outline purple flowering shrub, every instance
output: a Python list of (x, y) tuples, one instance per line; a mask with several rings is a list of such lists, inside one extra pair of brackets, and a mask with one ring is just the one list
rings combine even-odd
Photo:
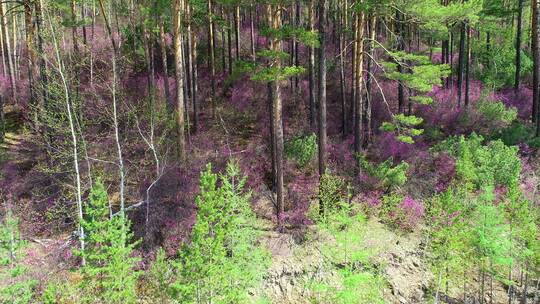
[(382, 206), (380, 210), (380, 215), (384, 222), (388, 222), (391, 226), (404, 231), (411, 231), (418, 226), (424, 217), (425, 213), (424, 205), (419, 201), (414, 199), (409, 196), (404, 196), (397, 194), (393, 194), (382, 197)]

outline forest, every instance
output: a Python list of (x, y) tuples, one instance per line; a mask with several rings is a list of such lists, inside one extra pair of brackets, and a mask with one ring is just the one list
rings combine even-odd
[(126, 303), (261, 304), (540, 304), (540, 0), (2, 0), (0, 10), (0, 303)]

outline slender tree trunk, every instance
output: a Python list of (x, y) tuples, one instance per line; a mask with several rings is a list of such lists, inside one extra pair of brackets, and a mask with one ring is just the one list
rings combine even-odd
[[(326, 86), (326, 43), (326, 31), (328, 24), (327, 14), (328, 8), (328, 0), (319, 0), (319, 36), (320, 42), (318, 64), (318, 89), (319, 111), (319, 123), (318, 127), (319, 131), (318, 143), (319, 155), (319, 176), (321, 179), (326, 169), (326, 147), (327, 143), (326, 116), (326, 101), (327, 97)], [(321, 213), (324, 212), (324, 207), (321, 203), (320, 208)]]
[(197, 39), (196, 32), (192, 31), (188, 39), (192, 40), (190, 44), (191, 49), (189, 53), (190, 54), (191, 76), (191, 88), (193, 112), (193, 122), (194, 132), (196, 133), (198, 129), (199, 121), (199, 112), (198, 89), (198, 82), (197, 59)]
[[(18, 14), (13, 13), (11, 14), (12, 20), (11, 19), (12, 32), (11, 30), (13, 41), (13, 60), (14, 64), (15, 80), (20, 80), (20, 56), (18, 46), (18, 41), (19, 41), (17, 37), (18, 31), (17, 26)], [(12, 6), (11, 10), (12, 10), (16, 7)]]
[[(226, 44), (225, 27), (222, 26), (220, 30), (221, 42), (221, 54), (222, 68), (224, 72), (230, 68), (227, 66), (226, 57), (226, 49), (227, 51)], [(226, 17), (224, 13), (223, 7), (221, 7), (220, 10), (220, 15), (222, 20), (225, 20)]]
[(351, 122), (351, 128), (354, 134), (355, 129), (356, 109), (357, 84), (356, 80), (357, 72), (356, 74), (357, 63), (358, 41), (358, 32), (356, 28), (357, 26), (357, 19), (356, 12), (352, 12), (354, 20), (351, 22), (351, 26), (353, 29), (353, 41), (351, 59), (351, 92), (350, 94), (351, 98), (350, 105), (350, 117), (349, 122)]
[[(295, 27), (299, 28), (301, 25), (301, 16), (300, 12), (301, 8), (300, 2), (301, 1), (297, 0), (295, 2)], [(299, 53), (299, 45), (295, 40), (294, 64), (296, 66), (300, 66)], [(294, 81), (295, 79), (295, 88), (298, 89), (299, 83), (299, 77), (295, 75)]]
[(162, 19), (159, 26), (160, 34), (160, 40), (161, 58), (163, 71), (164, 83), (165, 96), (166, 104), (167, 108), (169, 108), (170, 100), (171, 92), (170, 94), (169, 79), (168, 73), (167, 52), (167, 47), (165, 35), (164, 25), (164, 21)]
[[(339, 57), (340, 79), (340, 93), (341, 107), (342, 133), (342, 137), (345, 138), (347, 134), (347, 119), (346, 100), (345, 89), (346, 91), (345, 67), (345, 55), (344, 24), (344, 8), (340, 7), (340, 12), (342, 12), (339, 21)], [(340, 3), (340, 6), (345, 5)], [(343, 0), (339, 2), (344, 2)]]
[(4, 38), (4, 49), (3, 53), (7, 59), (8, 70), (11, 89), (11, 96), (14, 101), (16, 100), (15, 76), (14, 66), (13, 63), (10, 45), (10, 40), (7, 29), (7, 19), (4, 11), (4, 7), (5, 3), (3, 1), (0, 5), (0, 20), (1, 24), (0, 25), (2, 33), (2, 37)]
[(469, 105), (470, 97), (470, 75), (471, 53), (471, 29), (469, 24), (467, 24), (467, 31), (466, 35), (467, 45), (467, 49), (465, 71), (465, 90), (464, 105), (466, 109)]
[(459, 108), (461, 106), (462, 94), (462, 89), (463, 79), (465, 60), (466, 56), (465, 51), (466, 29), (468, 21), (463, 21), (460, 30), (460, 37), (459, 58), (458, 69), (457, 92), (457, 104)]
[(271, 171), (272, 175), (271, 190), (272, 192), (276, 192), (277, 182), (276, 178), (277, 178), (276, 164), (277, 164), (276, 158), (276, 154), (275, 135), (274, 127), (273, 100), (274, 100), (273, 96), (274, 92), (271, 83), (268, 83), (267, 87), (268, 89), (268, 109), (270, 117), (270, 141), (271, 163)]
[[(73, 158), (73, 165), (75, 173), (76, 185), (76, 197), (78, 221), (78, 229), (80, 248), (81, 252), (84, 253), (85, 249), (85, 238), (84, 229), (82, 225), (83, 217), (83, 206), (82, 195), (81, 176), (79, 167), (78, 152), (78, 144), (77, 133), (75, 128), (74, 117), (72, 110), (69, 89), (66, 77), (64, 71), (65, 71), (63, 62), (61, 58), (58, 44), (54, 32), (51, 20), (49, 19), (49, 24), (52, 35), (53, 45), (57, 63), (57, 70), (60, 76), (62, 82), (64, 98), (70, 130)], [(81, 263), (84, 266), (86, 262), (84, 254), (83, 254)]]
[(177, 89), (176, 96), (176, 110), (178, 145), (178, 155), (180, 162), (184, 162), (186, 158), (185, 130), (185, 124), (184, 80), (183, 70), (184, 64), (183, 60), (182, 39), (182, 15), (184, 3), (183, 0), (174, 0), (172, 12), (173, 14), (173, 32), (174, 40), (173, 44), (174, 48), (176, 85)]
[[(404, 41), (404, 20), (402, 20), (402, 14), (398, 11), (396, 11), (396, 20), (397, 24), (396, 25), (397, 47), (398, 51), (404, 51), (405, 46)], [(403, 114), (405, 105), (404, 96), (404, 88), (402, 83), (398, 80), (398, 112)], [(402, 64), (398, 63), (398, 72), (403, 74), (403, 68)]]
[[(84, 24), (80, 27), (82, 28), (83, 38), (83, 43), (85, 46), (86, 48), (87, 44), (87, 30), (85, 24)], [(81, 16), (82, 20), (85, 20), (86, 16), (86, 6), (84, 1), (82, 1), (81, 4)]]
[(232, 75), (233, 71), (233, 67), (232, 48), (232, 34), (233, 22), (232, 20), (231, 15), (228, 11), (226, 15), (228, 20), (227, 35), (227, 53), (228, 57), (229, 75)]
[(3, 75), (9, 77), (9, 75), (7, 71), (7, 67), (5, 49), (5, 39), (3, 35), (3, 31), (1, 29), (0, 31), (0, 41), (1, 45), (2, 61)]
[(520, 304), (527, 304), (528, 289), (529, 281), (529, 272), (528, 265), (529, 264), (525, 263), (525, 278), (524, 285), (521, 298)]
[(236, 60), (240, 60), (240, 41), (241, 37), (240, 18), (240, 6), (236, 4), (234, 17), (235, 27), (235, 50)]
[[(47, 90), (48, 84), (47, 69), (45, 60), (45, 56), (39, 56), (39, 80), (40, 95), (38, 109), (39, 109), (38, 116), (40, 116), (43, 112), (48, 110), (48, 94)], [(38, 1), (35, 1), (34, 8), (35, 6), (35, 13), (36, 17), (35, 20), (37, 35), (37, 50), (38, 54), (44, 54), (43, 40), (42, 25), (43, 23), (41, 6), (41, 0)], [(48, 147), (50, 144), (50, 139), (48, 135), (48, 126), (41, 124), (41, 132), (46, 140)]]
[(33, 108), (33, 123), (35, 128), (39, 130), (39, 110), (37, 100), (36, 88), (34, 84), (34, 66), (36, 58), (36, 54), (34, 45), (35, 35), (35, 29), (32, 18), (32, 12), (33, 6), (28, 0), (23, 3), (24, 7), (25, 17), (26, 38), (27, 60), (28, 78), (29, 90), (30, 104)]
[[(308, 65), (309, 77), (309, 105), (310, 115), (309, 117), (311, 130), (315, 130), (316, 122), (316, 96), (315, 89), (316, 91), (315, 80), (315, 49), (312, 45), (309, 48), (309, 61)], [(315, 3), (314, 5), (315, 0), (310, 0), (308, 9), (309, 13), (309, 17), (310, 31), (314, 31), (315, 27)]]
[(211, 97), (212, 113), (212, 118), (215, 118), (216, 110), (216, 89), (215, 78), (216, 74), (215, 65), (215, 56), (214, 33), (214, 24), (213, 15), (212, 0), (208, 0), (207, 3), (208, 17), (207, 15), (208, 23), (208, 33), (209, 53), (210, 61), (211, 83), (211, 94), (210, 99)]
[(532, 121), (536, 123), (536, 136), (538, 137), (540, 134), (540, 120), (537, 119), (538, 113), (538, 105), (540, 101), (540, 61), (539, 32), (538, 27), (540, 14), (539, 13), (539, 0), (532, 0), (532, 34), (532, 42), (533, 64), (533, 94), (532, 117)]
[(364, 12), (361, 11), (356, 13), (355, 25), (356, 35), (355, 76), (355, 80), (356, 93), (355, 100), (354, 139), (354, 150), (356, 153), (360, 153), (362, 149), (362, 136), (363, 130), (362, 126), (363, 122), (363, 97), (362, 90), (364, 77), (363, 75), (364, 47), (365, 16)]
[(365, 112), (366, 120), (364, 145), (367, 146), (368, 143), (371, 142), (372, 134), (372, 104), (373, 100), (371, 92), (371, 87), (373, 75), (372, 74), (372, 68), (374, 60), (375, 52), (376, 26), (376, 16), (372, 14), (370, 22), (370, 40), (368, 46), (369, 46), (367, 62), (366, 88), (366, 114)]
[(75, 0), (71, 0), (70, 2), (71, 16), (71, 21), (73, 24), (71, 25), (72, 39), (73, 47), (76, 54), (80, 53), (79, 52), (78, 40), (77, 33), (77, 27), (76, 25), (77, 21), (76, 10), (76, 5)]
[[(270, 84), (272, 94), (272, 121), (274, 134), (273, 138), (274, 142), (273, 144), (275, 152), (276, 189), (277, 221), (279, 230), (283, 228), (282, 217), (284, 210), (284, 191), (283, 168), (283, 131), (282, 108), (282, 104), (279, 80), (275, 78)], [(268, 5), (268, 22), (272, 29), (276, 30), (281, 28), (281, 9), (279, 6), (273, 7), (272, 5)], [(271, 38), (269, 41), (271, 50), (278, 52), (282, 50), (282, 44), (279, 38)], [(274, 60), (273, 66), (279, 69), (281, 67), (280, 58)]]
[(0, 143), (3, 143), (5, 139), (5, 122), (4, 103), (4, 96), (0, 95)]
[[(195, 59), (193, 56), (193, 32), (192, 28), (193, 26), (192, 22), (191, 9), (191, 5), (188, 0), (185, 5), (186, 9), (186, 23), (187, 31), (185, 39), (186, 43), (186, 59), (187, 63), (186, 72), (186, 79), (188, 80), (186, 84), (186, 89), (189, 93), (189, 102), (190, 100), (193, 108), (194, 106), (194, 102), (193, 83), (194, 81), (193, 76), (193, 72), (194, 67), (193, 62)], [(189, 113), (190, 106), (186, 105), (185, 109), (186, 113), (186, 117), (188, 129), (188, 142), (190, 137), (191, 131), (191, 121)]]
[(254, 8), (253, 3), (250, 3), (250, 8), (249, 12), (250, 18), (250, 35), (251, 49), (251, 53), (252, 61), (255, 62), (256, 62), (256, 45), (255, 40), (254, 21), (254, 15), (253, 17), (254, 12)]
[(514, 85), (514, 89), (517, 94), (518, 91), (520, 82), (521, 64), (521, 47), (522, 25), (523, 2), (523, 1), (524, 0), (518, 0), (518, 11), (517, 22), (516, 45), (516, 59), (515, 64), (516, 68)]
[(447, 79), (448, 85), (447, 83), (447, 88), (453, 87), (454, 85), (454, 76), (453, 78), (455, 68), (454, 67), (453, 63), (454, 63), (453, 57), (454, 59), (454, 46), (455, 42), (454, 33), (450, 32), (449, 46), (448, 53), (448, 59), (450, 70), (450, 75)]

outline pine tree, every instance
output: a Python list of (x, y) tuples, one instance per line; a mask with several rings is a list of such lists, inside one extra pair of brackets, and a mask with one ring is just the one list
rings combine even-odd
[(226, 173), (220, 176), (212, 171), (212, 166), (208, 164), (205, 171), (201, 173), (200, 184), (200, 195), (196, 198), (197, 212), (196, 222), (192, 228), (189, 243), (184, 244), (179, 253), (179, 259), (175, 264), (178, 274), (178, 279), (171, 287), (171, 294), (173, 298), (183, 303), (250, 303), (248, 289), (252, 287), (262, 279), (262, 275), (268, 264), (268, 255), (265, 249), (261, 248), (257, 243), (258, 234), (256, 230), (257, 221), (250, 207), (250, 193), (244, 190), (246, 178), (241, 176), (237, 164), (229, 162), (227, 166)]
[(99, 299), (104, 303), (134, 303), (136, 298), (136, 284), (140, 273), (134, 269), (139, 259), (132, 255), (137, 242), (129, 242), (132, 237), (129, 220), (119, 214), (111, 217), (109, 210), (109, 203), (107, 193), (103, 184), (98, 180), (94, 184), (89, 197), (89, 202), (85, 212), (83, 223), (86, 233), (87, 247), (85, 251), (78, 253), (85, 257), (87, 264), (80, 270), (83, 276), (82, 287), (85, 291), (85, 297), (92, 299)]
[(26, 243), (22, 238), (19, 231), (19, 220), (15, 218), (10, 209), (8, 209), (0, 225), (0, 282), (0, 303), (4, 303), (23, 304), (30, 303), (34, 295), (34, 290), (37, 285), (37, 280), (28, 277), (26, 268), (22, 261), (24, 257)]

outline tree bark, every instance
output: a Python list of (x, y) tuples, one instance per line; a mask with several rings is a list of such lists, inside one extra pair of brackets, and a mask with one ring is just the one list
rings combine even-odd
[[(320, 42), (318, 64), (318, 89), (319, 111), (318, 141), (319, 159), (319, 177), (321, 178), (325, 172), (326, 168), (326, 146), (327, 142), (326, 117), (326, 101), (327, 97), (326, 86), (326, 72), (327, 74), (326, 65), (326, 34), (325, 32), (328, 25), (327, 13), (328, 9), (328, 0), (319, 0), (319, 36)], [(324, 207), (321, 203), (321, 212), (324, 212)]]
[(35, 29), (32, 18), (32, 11), (33, 7), (31, 1), (26, 1), (22, 4), (24, 5), (25, 25), (26, 38), (27, 60), (28, 79), (30, 103), (33, 107), (33, 123), (35, 128), (38, 129), (39, 127), (39, 105), (37, 99), (36, 88), (34, 82), (34, 67), (36, 59), (36, 54), (34, 45), (35, 35)]
[(0, 23), (1, 21), (0, 27), (2, 32), (2, 36), (4, 39), (4, 45), (3, 43), (4, 50), (4, 54), (7, 59), (8, 70), (11, 89), (11, 96), (14, 101), (16, 100), (15, 75), (14, 67), (13, 62), (10, 45), (10, 40), (7, 29), (7, 21), (4, 10), (4, 1), (0, 5)]
[[(402, 14), (398, 11), (396, 11), (396, 23), (397, 49), (399, 51), (404, 51), (405, 47), (404, 39), (403, 34), (404, 36), (404, 20), (402, 20)], [(404, 96), (404, 88), (402, 83), (398, 80), (398, 112), (403, 114), (405, 105)], [(403, 74), (403, 69), (402, 64), (398, 63), (398, 72)]]
[(370, 40), (368, 44), (369, 48), (368, 52), (369, 54), (367, 61), (366, 89), (366, 114), (365, 112), (366, 120), (364, 146), (367, 146), (368, 143), (371, 142), (372, 134), (372, 103), (373, 101), (371, 91), (372, 78), (373, 78), (372, 72), (372, 68), (374, 60), (375, 52), (376, 26), (376, 18), (373, 14), (370, 21)]
[[(275, 179), (276, 183), (276, 210), (278, 229), (283, 229), (282, 216), (284, 209), (284, 190), (283, 167), (283, 131), (282, 108), (282, 103), (279, 80), (276, 79), (270, 82), (270, 86), (272, 102), (272, 125), (274, 133), (273, 140), (273, 148), (275, 152), (275, 169), (276, 175)], [(267, 5), (268, 24), (275, 30), (280, 29), (281, 27), (281, 9), (279, 6)], [(276, 51), (282, 51), (282, 44), (279, 38), (271, 38), (269, 41), (269, 49)], [(279, 69), (281, 67), (281, 63), (279, 57), (273, 62), (273, 66)]]
[[(346, 87), (345, 70), (345, 51), (344, 28), (344, 8), (340, 7), (339, 9), (341, 13), (339, 21), (339, 57), (340, 79), (340, 89), (341, 111), (341, 121), (342, 137), (345, 138), (347, 134), (347, 121), (346, 98), (345, 91)], [(340, 3), (340, 6), (344, 6), (344, 3)], [(343, 0), (339, 2), (344, 2)]]
[(235, 50), (236, 60), (240, 60), (240, 39), (241, 34), (240, 21), (240, 6), (236, 4), (234, 17), (235, 27)]
[(467, 21), (463, 21), (460, 30), (460, 37), (459, 58), (458, 69), (457, 92), (457, 106), (459, 107), (461, 106), (462, 94), (462, 89), (464, 69), (466, 55), (465, 52), (465, 47), (466, 33)]
[(232, 34), (233, 22), (229, 12), (228, 11), (226, 15), (228, 20), (227, 35), (227, 53), (228, 57), (229, 75), (232, 75), (233, 71), (232, 47)]
[(514, 85), (514, 89), (517, 94), (517, 90), (518, 92), (520, 82), (521, 64), (521, 47), (522, 25), (523, 2), (523, 1), (524, 0), (518, 0), (518, 12), (517, 21), (516, 44), (516, 59), (515, 64), (516, 68)]
[(536, 123), (536, 136), (538, 137), (540, 134), (540, 120), (537, 119), (538, 111), (538, 106), (540, 98), (540, 59), (539, 36), (538, 24), (539, 14), (539, 0), (531, 0), (532, 12), (532, 42), (533, 64), (533, 94), (532, 117), (532, 121)]
[(183, 68), (184, 64), (183, 60), (182, 31), (182, 16), (184, 1), (182, 0), (174, 0), (172, 9), (173, 17), (173, 32), (174, 40), (173, 44), (174, 48), (175, 66), (175, 74), (177, 90), (176, 95), (176, 114), (177, 126), (178, 155), (180, 162), (184, 162), (186, 158), (185, 146), (185, 131), (184, 86), (184, 81)]
[(165, 94), (166, 106), (169, 107), (171, 93), (170, 92), (168, 73), (167, 52), (166, 38), (165, 37), (164, 22), (162, 19), (159, 26), (160, 34), (160, 41), (161, 57), (163, 73), (164, 81), (164, 88)]
[(70, 3), (71, 14), (71, 18), (72, 26), (71, 24), (72, 34), (72, 41), (75, 53), (78, 54), (79, 52), (78, 40), (77, 33), (77, 28), (76, 24), (77, 22), (76, 9), (76, 5), (75, 0), (71, 0)]
[(250, 16), (250, 35), (251, 49), (251, 53), (252, 61), (255, 62), (256, 62), (256, 46), (255, 39), (254, 22), (254, 18), (253, 13), (254, 15), (254, 10), (253, 3), (251, 3), (250, 6), (249, 14)]
[(212, 108), (212, 118), (215, 118), (216, 106), (216, 101), (215, 103), (216, 95), (216, 89), (215, 78), (216, 74), (215, 65), (215, 56), (214, 33), (214, 24), (213, 15), (212, 0), (208, 0), (207, 3), (208, 17), (207, 15), (208, 23), (208, 36), (209, 50), (210, 68), (211, 76), (210, 74), (211, 82), (211, 96), (210, 96)]
[[(310, 113), (309, 118), (311, 130), (315, 130), (316, 122), (316, 96), (315, 89), (316, 91), (315, 80), (315, 47), (311, 46), (309, 48), (309, 61), (308, 65), (309, 81), (309, 109)], [(314, 32), (315, 28), (315, 8), (314, 0), (310, 0), (309, 5), (308, 11), (309, 15), (308, 17), (309, 19), (310, 31)]]
[(471, 53), (471, 29), (469, 24), (467, 24), (466, 32), (467, 48), (466, 46), (467, 52), (466, 56), (465, 75), (465, 90), (464, 105), (466, 109), (469, 105), (470, 99), (470, 75)]
[(354, 86), (356, 91), (355, 102), (354, 136), (354, 150), (356, 153), (360, 153), (362, 149), (363, 117), (363, 97), (362, 90), (364, 77), (363, 75), (364, 47), (365, 13), (361, 11), (356, 13), (355, 21), (356, 39), (355, 69), (355, 76), (354, 80), (355, 82)]
[(191, 88), (193, 112), (193, 124), (194, 132), (196, 133), (198, 129), (199, 121), (199, 111), (198, 88), (198, 82), (197, 59), (197, 40), (196, 33), (192, 31), (188, 39), (192, 40), (190, 44), (191, 49), (189, 53), (190, 54), (191, 76)]

